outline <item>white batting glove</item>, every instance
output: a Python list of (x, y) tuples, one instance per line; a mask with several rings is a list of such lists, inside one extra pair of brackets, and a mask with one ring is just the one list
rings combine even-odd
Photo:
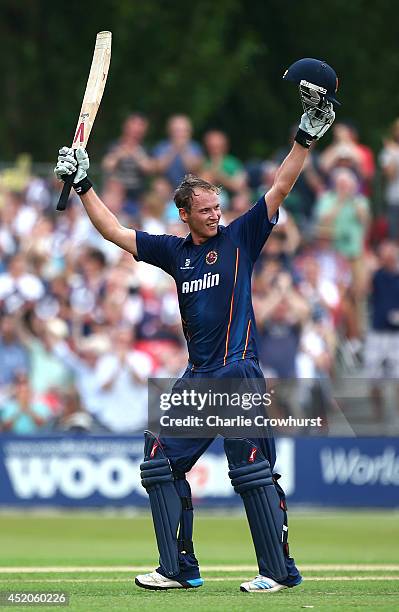
[(76, 172), (76, 176), (74, 178), (74, 184), (78, 183), (87, 177), (87, 171), (90, 165), (88, 154), (82, 147), (75, 150), (67, 146), (60, 148), (57, 165), (54, 169), (54, 173), (59, 180), (65, 180), (65, 175), (69, 175)]
[(306, 111), (302, 116), (299, 128), (308, 134), (314, 139), (320, 139), (327, 131), (335, 120), (335, 114), (332, 103), (327, 102), (322, 110), (326, 111), (321, 114), (317, 108)]

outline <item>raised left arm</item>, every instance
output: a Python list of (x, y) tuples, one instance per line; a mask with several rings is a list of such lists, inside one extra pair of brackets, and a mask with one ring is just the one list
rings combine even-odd
[(265, 199), (269, 220), (273, 217), (284, 200), (288, 195), (292, 189), (303, 167), (305, 161), (310, 151), (295, 141), (292, 149), (284, 160), (275, 179), (274, 183), (270, 189), (265, 195)]
[(320, 114), (320, 109), (313, 109), (306, 112), (302, 115), (298, 131), (295, 137), (295, 141), (291, 150), (282, 163), (276, 174), (274, 183), (270, 190), (266, 193), (265, 198), (269, 220), (273, 217), (284, 200), (292, 189), (304, 165), (306, 159), (309, 153), (309, 149), (313, 141), (321, 138), (326, 132), (332, 124), (335, 118), (335, 114), (331, 103), (326, 102), (325, 106)]

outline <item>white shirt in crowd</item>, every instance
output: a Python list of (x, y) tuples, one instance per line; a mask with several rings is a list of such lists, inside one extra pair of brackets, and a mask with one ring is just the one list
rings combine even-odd
[(122, 363), (117, 355), (109, 353), (99, 358), (98, 371), (99, 380), (103, 388), (100, 411), (97, 416), (101, 423), (113, 432), (124, 433), (143, 430), (147, 425), (147, 405), (148, 401), (147, 380), (152, 371), (152, 363), (148, 355), (141, 351), (133, 350), (128, 353)]

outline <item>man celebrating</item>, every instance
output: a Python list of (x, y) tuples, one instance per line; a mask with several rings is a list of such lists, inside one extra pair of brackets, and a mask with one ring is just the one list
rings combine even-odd
[[(219, 225), (221, 214), (217, 187), (192, 175), (186, 176), (176, 190), (174, 199), (182, 221), (188, 225), (190, 233), (185, 239), (167, 235), (153, 235), (123, 227), (96, 194), (86, 173), (89, 166), (88, 153), (78, 148), (75, 161), (72, 149), (64, 147), (60, 151), (55, 173), (62, 180), (69, 174), (76, 171), (74, 186), (93, 224), (104, 237), (129, 252), (137, 259), (159, 267), (175, 278), (184, 331), (188, 346), (189, 362), (182, 380), (204, 378), (249, 379), (265, 384), (258, 364), (255, 337), (255, 323), (251, 297), (251, 276), (254, 264), (278, 217), (278, 209), (294, 185), (306, 159), (311, 143), (323, 136), (336, 118), (327, 96), (316, 109), (305, 109), (292, 149), (281, 165), (271, 188), (249, 211), (225, 227)], [(157, 437), (145, 431), (145, 456), (141, 468), (142, 482), (149, 495), (156, 537), (160, 555), (160, 564), (156, 571), (136, 577), (136, 585), (155, 590), (198, 587), (203, 584), (193, 546), (193, 510), (190, 488), (185, 476), (211, 442), (208, 438), (187, 438)], [(273, 472), (275, 457), (274, 441), (270, 438), (237, 438), (225, 438), (225, 449), (229, 465), (229, 475), (235, 490), (243, 499), (259, 566), (259, 576), (239, 587), (246, 592), (273, 592), (298, 585), (302, 580), (293, 558), (289, 556), (287, 537), (288, 533), (285, 495)]]

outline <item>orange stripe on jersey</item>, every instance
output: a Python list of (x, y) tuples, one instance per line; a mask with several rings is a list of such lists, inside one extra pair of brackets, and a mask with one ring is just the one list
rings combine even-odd
[(231, 298), (230, 311), (229, 321), (227, 330), (225, 350), (224, 361), (224, 365), (226, 365), (226, 359), (227, 359), (229, 339), (230, 329), (232, 319), (234, 299), (234, 293), (236, 284), (238, 267), (239, 255), (239, 248), (237, 248), (236, 251), (236, 255), (235, 274), (232, 294)]
[(245, 356), (247, 348), (250, 333), (251, 323), (251, 319), (249, 319), (247, 328), (247, 332), (245, 346), (242, 357), (242, 359), (245, 359)]

